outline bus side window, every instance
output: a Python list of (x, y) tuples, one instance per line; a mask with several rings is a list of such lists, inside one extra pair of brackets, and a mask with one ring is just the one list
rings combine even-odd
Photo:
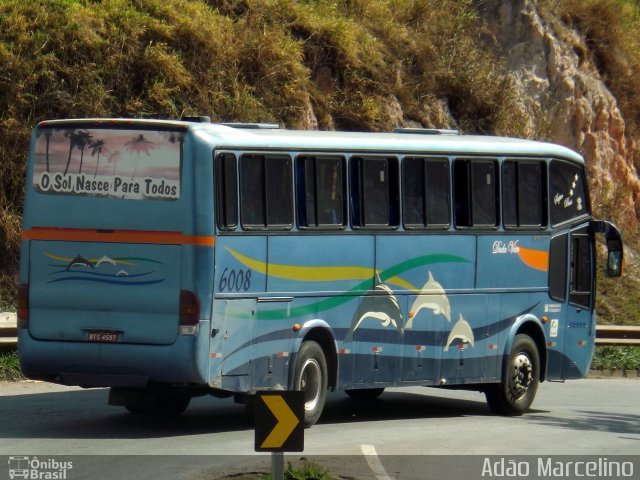
[(220, 230), (234, 230), (237, 226), (238, 217), (237, 196), (237, 170), (236, 159), (234, 155), (229, 153), (224, 153), (217, 156), (215, 167), (215, 174), (216, 180), (215, 184), (216, 192), (216, 209), (217, 225)]
[(562, 234), (551, 239), (549, 265), (549, 296), (556, 301), (562, 302), (566, 301), (568, 241), (567, 234)]
[(553, 160), (550, 166), (550, 182), (551, 222), (554, 227), (567, 221), (585, 216), (589, 214), (588, 198), (586, 193), (584, 169), (575, 165), (565, 162)]
[(298, 217), (299, 225), (303, 228), (341, 228), (345, 225), (344, 170), (344, 158), (328, 156), (300, 156), (296, 161), (296, 175), (298, 190)]
[(449, 173), (449, 163), (447, 159), (422, 158), (405, 158), (403, 162), (402, 176), (403, 194), (403, 219), (405, 227), (410, 229), (434, 227), (445, 228), (450, 225), (450, 196)]
[(502, 192), (503, 222), (505, 227), (541, 227), (546, 226), (546, 194), (543, 163), (538, 161), (518, 161), (508, 160), (503, 163), (502, 172)]
[(473, 160), (459, 159), (454, 161), (454, 183), (456, 227), (495, 227), (498, 223), (498, 208), (499, 204), (498, 197), (497, 173), (496, 160)]
[(280, 230), (291, 229), (293, 221), (291, 160), (289, 156), (281, 155), (266, 155), (244, 154), (240, 158), (241, 219), (243, 228), (249, 230), (262, 230), (267, 229)]
[(572, 233), (571, 238), (572, 247), (571, 250), (571, 271), (570, 294), (569, 299), (571, 304), (588, 309), (591, 309), (591, 292), (592, 288), (591, 284), (592, 280), (591, 267), (592, 257), (591, 259), (590, 237), (585, 228), (580, 231)]
[(353, 157), (351, 165), (351, 185), (353, 221), (355, 227), (394, 227), (399, 225), (399, 179), (397, 158), (388, 157)]

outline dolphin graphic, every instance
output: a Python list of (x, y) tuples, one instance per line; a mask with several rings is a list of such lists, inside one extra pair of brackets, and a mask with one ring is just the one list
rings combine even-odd
[(376, 273), (376, 284), (374, 288), (375, 294), (364, 297), (361, 302), (353, 317), (351, 327), (344, 340), (346, 342), (351, 342), (354, 332), (362, 323), (365, 319), (372, 318), (380, 321), (382, 327), (387, 327), (391, 325), (396, 328), (402, 335), (403, 331), (402, 316), (398, 300), (393, 294), (392, 290), (381, 282), (379, 277)]
[(98, 259), (95, 265), (97, 267), (98, 267), (103, 263), (108, 263), (112, 265), (116, 266), (116, 262), (111, 258), (105, 255), (104, 255), (99, 259)]
[(67, 266), (66, 271), (69, 271), (71, 268), (76, 267), (88, 267), (94, 269), (95, 267), (89, 260), (79, 255), (75, 257), (75, 258), (71, 260)]
[(443, 315), (450, 323), (451, 319), (451, 309), (449, 301), (441, 284), (434, 279), (430, 270), (427, 281), (416, 298), (410, 310), (411, 314), (404, 329), (408, 329), (413, 327), (413, 320), (421, 309), (431, 309), (435, 315)]
[(456, 323), (448, 336), (446, 345), (444, 351), (446, 352), (456, 339), (464, 343), (468, 343), (474, 346), (474, 337), (473, 332), (469, 324), (462, 316), (460, 313), (459, 319)]
[(119, 270), (116, 274), (117, 277), (122, 276), (127, 276), (130, 274), (124, 270)]

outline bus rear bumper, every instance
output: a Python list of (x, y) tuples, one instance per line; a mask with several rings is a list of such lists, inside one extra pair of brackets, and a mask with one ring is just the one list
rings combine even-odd
[(206, 385), (204, 370), (196, 361), (196, 347), (197, 337), (178, 337), (175, 343), (169, 345), (105, 344), (82, 342), (49, 341), (37, 340), (30, 336), (27, 330), (18, 330), (18, 353), (22, 371), (26, 377), (71, 386), (94, 387), (143, 387), (150, 383)]

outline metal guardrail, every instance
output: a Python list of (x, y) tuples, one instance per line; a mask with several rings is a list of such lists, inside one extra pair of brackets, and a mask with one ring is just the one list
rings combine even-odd
[[(640, 326), (597, 325), (596, 334), (596, 345), (611, 346), (640, 346)], [(16, 313), (0, 313), (0, 349), (13, 349), (17, 348), (17, 338)]]
[(628, 326), (606, 325), (598, 325), (596, 328), (596, 345), (611, 346), (640, 346), (640, 326)]
[(17, 329), (16, 324), (17, 318), (15, 313), (6, 312), (8, 313), (0, 312), (0, 349), (4, 350), (5, 349), (9, 350), (17, 348)]

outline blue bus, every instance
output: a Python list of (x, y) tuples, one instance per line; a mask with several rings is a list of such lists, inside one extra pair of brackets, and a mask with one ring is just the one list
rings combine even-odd
[(114, 119), (53, 120), (41, 122), (33, 131), (27, 169), (18, 302), (20, 363), (27, 377), (68, 385), (110, 388), (109, 402), (135, 413), (180, 414), (194, 396), (208, 394), (245, 400), (258, 390), (304, 390), (306, 426), (314, 424), (321, 415), (328, 390), (342, 389), (355, 398), (374, 399), (387, 387), (416, 386), (469, 389), (484, 392), (492, 411), (515, 416), (529, 409), (540, 381), (584, 378), (593, 354), (596, 318), (594, 312), (596, 233), (603, 233), (608, 252), (606, 273), (619, 277), (623, 258), (621, 234), (611, 223), (592, 219), (584, 160), (573, 151), (553, 144), (497, 137), (460, 135), (453, 131), (402, 128), (392, 133), (293, 131), (269, 124), (212, 124), (204, 116), (174, 121)]

